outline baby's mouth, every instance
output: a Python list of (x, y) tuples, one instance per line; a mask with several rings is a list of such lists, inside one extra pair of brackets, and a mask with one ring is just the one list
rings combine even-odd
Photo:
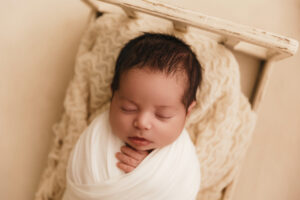
[(153, 143), (152, 142), (144, 138), (138, 137), (128, 137), (129, 141), (136, 145), (141, 146), (145, 146), (151, 144), (149, 143)]

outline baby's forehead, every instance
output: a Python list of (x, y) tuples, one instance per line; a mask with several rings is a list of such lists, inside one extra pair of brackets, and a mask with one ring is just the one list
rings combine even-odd
[[(177, 67), (177, 69), (172, 71), (168, 71), (165, 69), (159, 69), (155, 67), (143, 66), (140, 66), (136, 67), (132, 67), (132, 68), (125, 71), (121, 74), (121, 78), (128, 73), (128, 72), (133, 71), (141, 72), (150, 74), (150, 73), (154, 75), (155, 76), (160, 76), (162, 75), (169, 79), (175, 79), (177, 83), (178, 84), (185, 88), (186, 88), (189, 83), (188, 81), (188, 77), (186, 71), (182, 68), (184, 67)], [(147, 81), (149, 80), (144, 80)]]
[[(139, 82), (134, 84), (134, 87), (139, 87), (137, 86), (143, 85), (143, 82), (150, 83), (155, 79), (155, 76), (160, 77), (164, 77), (167, 79), (172, 79), (176, 81), (171, 81), (167, 83), (175, 86), (172, 90), (166, 91), (164, 92), (167, 94), (177, 92), (179, 97), (180, 102), (183, 99), (187, 89), (189, 82), (185, 71), (183, 70), (174, 71), (170, 73), (156, 69), (153, 69), (149, 67), (138, 67), (127, 70), (127, 71), (122, 73), (121, 76), (121, 81), (120, 88), (122, 88), (122, 84), (126, 84), (132, 76), (128, 75), (133, 73), (134, 74), (141, 77), (144, 77), (145, 74), (149, 74), (151, 78), (152, 79), (146, 78), (139, 78)], [(164, 81), (162, 81), (161, 86), (162, 87), (156, 87), (157, 85), (152, 87), (158, 90), (164, 87)], [(122, 79), (127, 81), (122, 83)], [(141, 85), (136, 85), (139, 84)]]

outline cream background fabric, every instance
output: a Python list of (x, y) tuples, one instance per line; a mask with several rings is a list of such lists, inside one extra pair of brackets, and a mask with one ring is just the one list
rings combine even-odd
[(36, 199), (45, 199), (49, 198), (60, 199), (65, 188), (65, 171), (69, 154), (79, 136), (90, 121), (99, 113), (107, 108), (111, 96), (109, 87), (112, 77), (116, 58), (121, 47), (130, 39), (138, 35), (143, 31), (171, 33), (183, 39), (192, 46), (204, 70), (204, 77), (203, 84), (197, 95), (197, 106), (188, 120), (186, 126), (195, 145), (201, 165), (202, 183), (198, 199), (222, 199), (222, 190), (230, 184), (237, 172), (241, 160), (249, 144), (255, 121), (255, 115), (251, 110), (249, 103), (240, 90), (239, 69), (233, 54), (224, 47), (192, 30), (185, 34), (174, 31), (170, 22), (143, 15), (137, 20), (130, 19), (120, 13), (106, 13), (91, 24), (81, 42), (76, 60), (75, 75), (68, 89), (65, 100), (65, 111), (60, 122), (55, 125), (55, 139), (41, 183), (36, 195)]

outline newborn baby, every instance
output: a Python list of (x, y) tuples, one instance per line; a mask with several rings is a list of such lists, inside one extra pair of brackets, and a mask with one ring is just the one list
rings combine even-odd
[(82, 134), (71, 154), (67, 170), (67, 187), (63, 199), (117, 200), (128, 199), (177, 199), (184, 200), (195, 199), (200, 185), (200, 165), (194, 147), (184, 127), (186, 119), (196, 103), (196, 92), (202, 80), (201, 67), (195, 55), (187, 44), (176, 37), (164, 34), (146, 33), (129, 41), (122, 49), (117, 60), (115, 71), (111, 86), (112, 92), (112, 98), (109, 110), (99, 115)]

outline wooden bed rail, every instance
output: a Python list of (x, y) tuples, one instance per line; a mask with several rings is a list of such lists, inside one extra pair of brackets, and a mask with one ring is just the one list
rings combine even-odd
[(126, 12), (129, 17), (136, 17), (135, 12), (141, 12), (145, 13), (172, 21), (175, 29), (182, 31), (186, 31), (189, 26), (197, 28), (220, 36), (218, 42), (222, 43), (226, 46), (234, 50), (243, 52), (250, 55), (266, 60), (272, 58), (272, 60), (279, 60), (293, 55), (296, 53), (298, 46), (298, 42), (295, 40), (287, 37), (272, 33), (248, 26), (234, 23), (233, 22), (205, 15), (195, 11), (181, 8), (153, 0), (81, 0), (94, 9), (98, 10), (97, 1), (101, 1), (107, 3), (119, 6)]

